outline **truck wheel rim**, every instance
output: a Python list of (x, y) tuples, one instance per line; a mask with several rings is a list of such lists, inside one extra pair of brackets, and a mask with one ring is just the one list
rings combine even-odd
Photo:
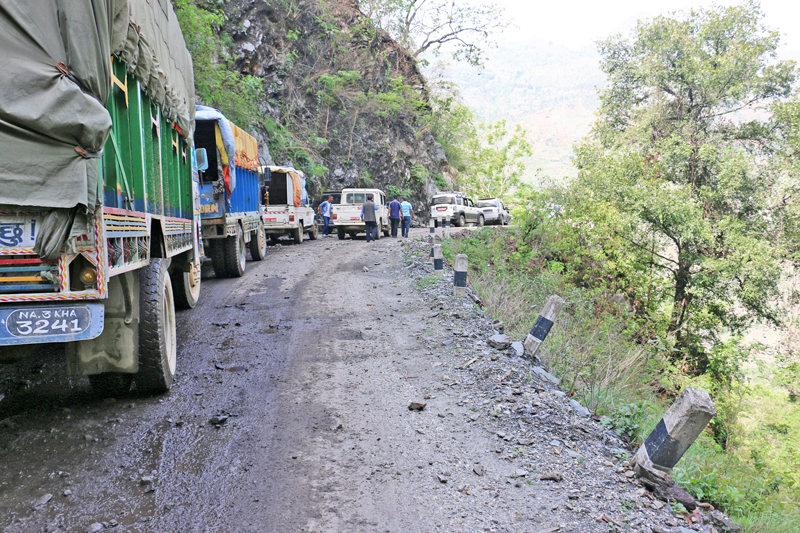
[(166, 361), (171, 375), (174, 375), (176, 367), (176, 340), (175, 336), (176, 326), (173, 297), (171, 284), (167, 282), (164, 287), (164, 296), (162, 299), (162, 311), (164, 318), (164, 337), (166, 353)]

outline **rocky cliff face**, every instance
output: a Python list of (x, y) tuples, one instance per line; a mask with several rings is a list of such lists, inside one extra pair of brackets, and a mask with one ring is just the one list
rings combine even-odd
[(426, 125), (427, 91), (425, 80), (411, 56), (385, 33), (377, 30), (363, 17), (355, 0), (232, 0), (225, 5), (227, 21), (222, 33), (232, 36), (229, 46), (236, 68), (262, 81), (264, 90), (261, 106), (263, 116), (258, 118), (261, 140), (269, 144), (269, 154), (262, 152), (265, 161), (302, 167), (309, 176), (310, 194), (318, 199), (320, 191), (351, 186), (372, 186), (413, 197), (418, 211), (424, 211), (426, 198), (436, 190), (435, 182), (444, 185), (445, 154)]

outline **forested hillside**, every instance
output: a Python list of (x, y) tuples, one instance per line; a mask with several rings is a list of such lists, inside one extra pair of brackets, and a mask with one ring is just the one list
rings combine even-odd
[(605, 79), (599, 68), (599, 55), (594, 47), (573, 51), (559, 44), (531, 38), (528, 42), (508, 42), (488, 51), (485, 67), (482, 71), (457, 63), (449, 65), (442, 73), (444, 77), (459, 84), (464, 101), (483, 120), (492, 121), (507, 119), (520, 124), (527, 130), (526, 140), (531, 144), (533, 153), (525, 159), (526, 171), (523, 177), (524, 182), (538, 184), (542, 175), (558, 181), (567, 176), (574, 177), (577, 171), (572, 162), (574, 156), (572, 146), (588, 133), (597, 105), (597, 88), (603, 85)]

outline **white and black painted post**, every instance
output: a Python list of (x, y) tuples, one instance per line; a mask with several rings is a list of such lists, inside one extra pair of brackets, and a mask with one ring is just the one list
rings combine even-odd
[(431, 247), (430, 254), (430, 258), (433, 259), (434, 255), (435, 233), (435, 218), (431, 216), (430, 221), (430, 243)]
[(454, 271), (454, 296), (466, 296), (468, 263), (468, 257), (464, 254), (457, 254), (455, 258)]
[(445, 233), (444, 235), (446, 239), (450, 239), (451, 221), (450, 217), (447, 217), (445, 221)]
[(444, 274), (443, 265), (443, 248), (441, 244), (434, 244), (434, 272), (442, 275)]
[(553, 325), (565, 303), (564, 299), (556, 295), (552, 295), (547, 300), (541, 312), (537, 317), (533, 326), (530, 332), (526, 337), (523, 343), (526, 353), (530, 358), (534, 358), (537, 352)]
[(687, 387), (681, 393), (643, 444), (639, 448), (632, 461), (633, 465), (649, 469), (655, 469), (669, 473), (704, 429), (708, 423), (716, 414), (716, 409), (710, 396), (706, 391), (692, 387)]

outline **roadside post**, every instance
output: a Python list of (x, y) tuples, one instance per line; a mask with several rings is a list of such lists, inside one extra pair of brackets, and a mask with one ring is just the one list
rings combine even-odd
[(692, 387), (686, 387), (680, 394), (653, 431), (639, 448), (632, 461), (632, 465), (645, 469), (654, 469), (669, 473), (704, 429), (708, 423), (716, 414), (716, 409), (710, 396), (706, 391)]
[(468, 263), (468, 257), (464, 254), (457, 254), (455, 258), (454, 273), (454, 296), (463, 296), (466, 294)]
[(448, 239), (450, 238), (451, 222), (450, 218), (448, 216), (445, 221), (445, 238)]
[(525, 339), (523, 344), (526, 352), (530, 358), (534, 358), (537, 352), (553, 325), (565, 303), (564, 299), (556, 295), (552, 295), (547, 300), (541, 312), (537, 317), (531, 330)]
[(435, 233), (435, 218), (431, 216), (430, 221), (430, 243), (431, 247), (430, 254), (430, 258), (433, 259), (434, 255)]
[(434, 244), (434, 269), (435, 273), (442, 275), (444, 274), (443, 265), (443, 249), (442, 244)]

